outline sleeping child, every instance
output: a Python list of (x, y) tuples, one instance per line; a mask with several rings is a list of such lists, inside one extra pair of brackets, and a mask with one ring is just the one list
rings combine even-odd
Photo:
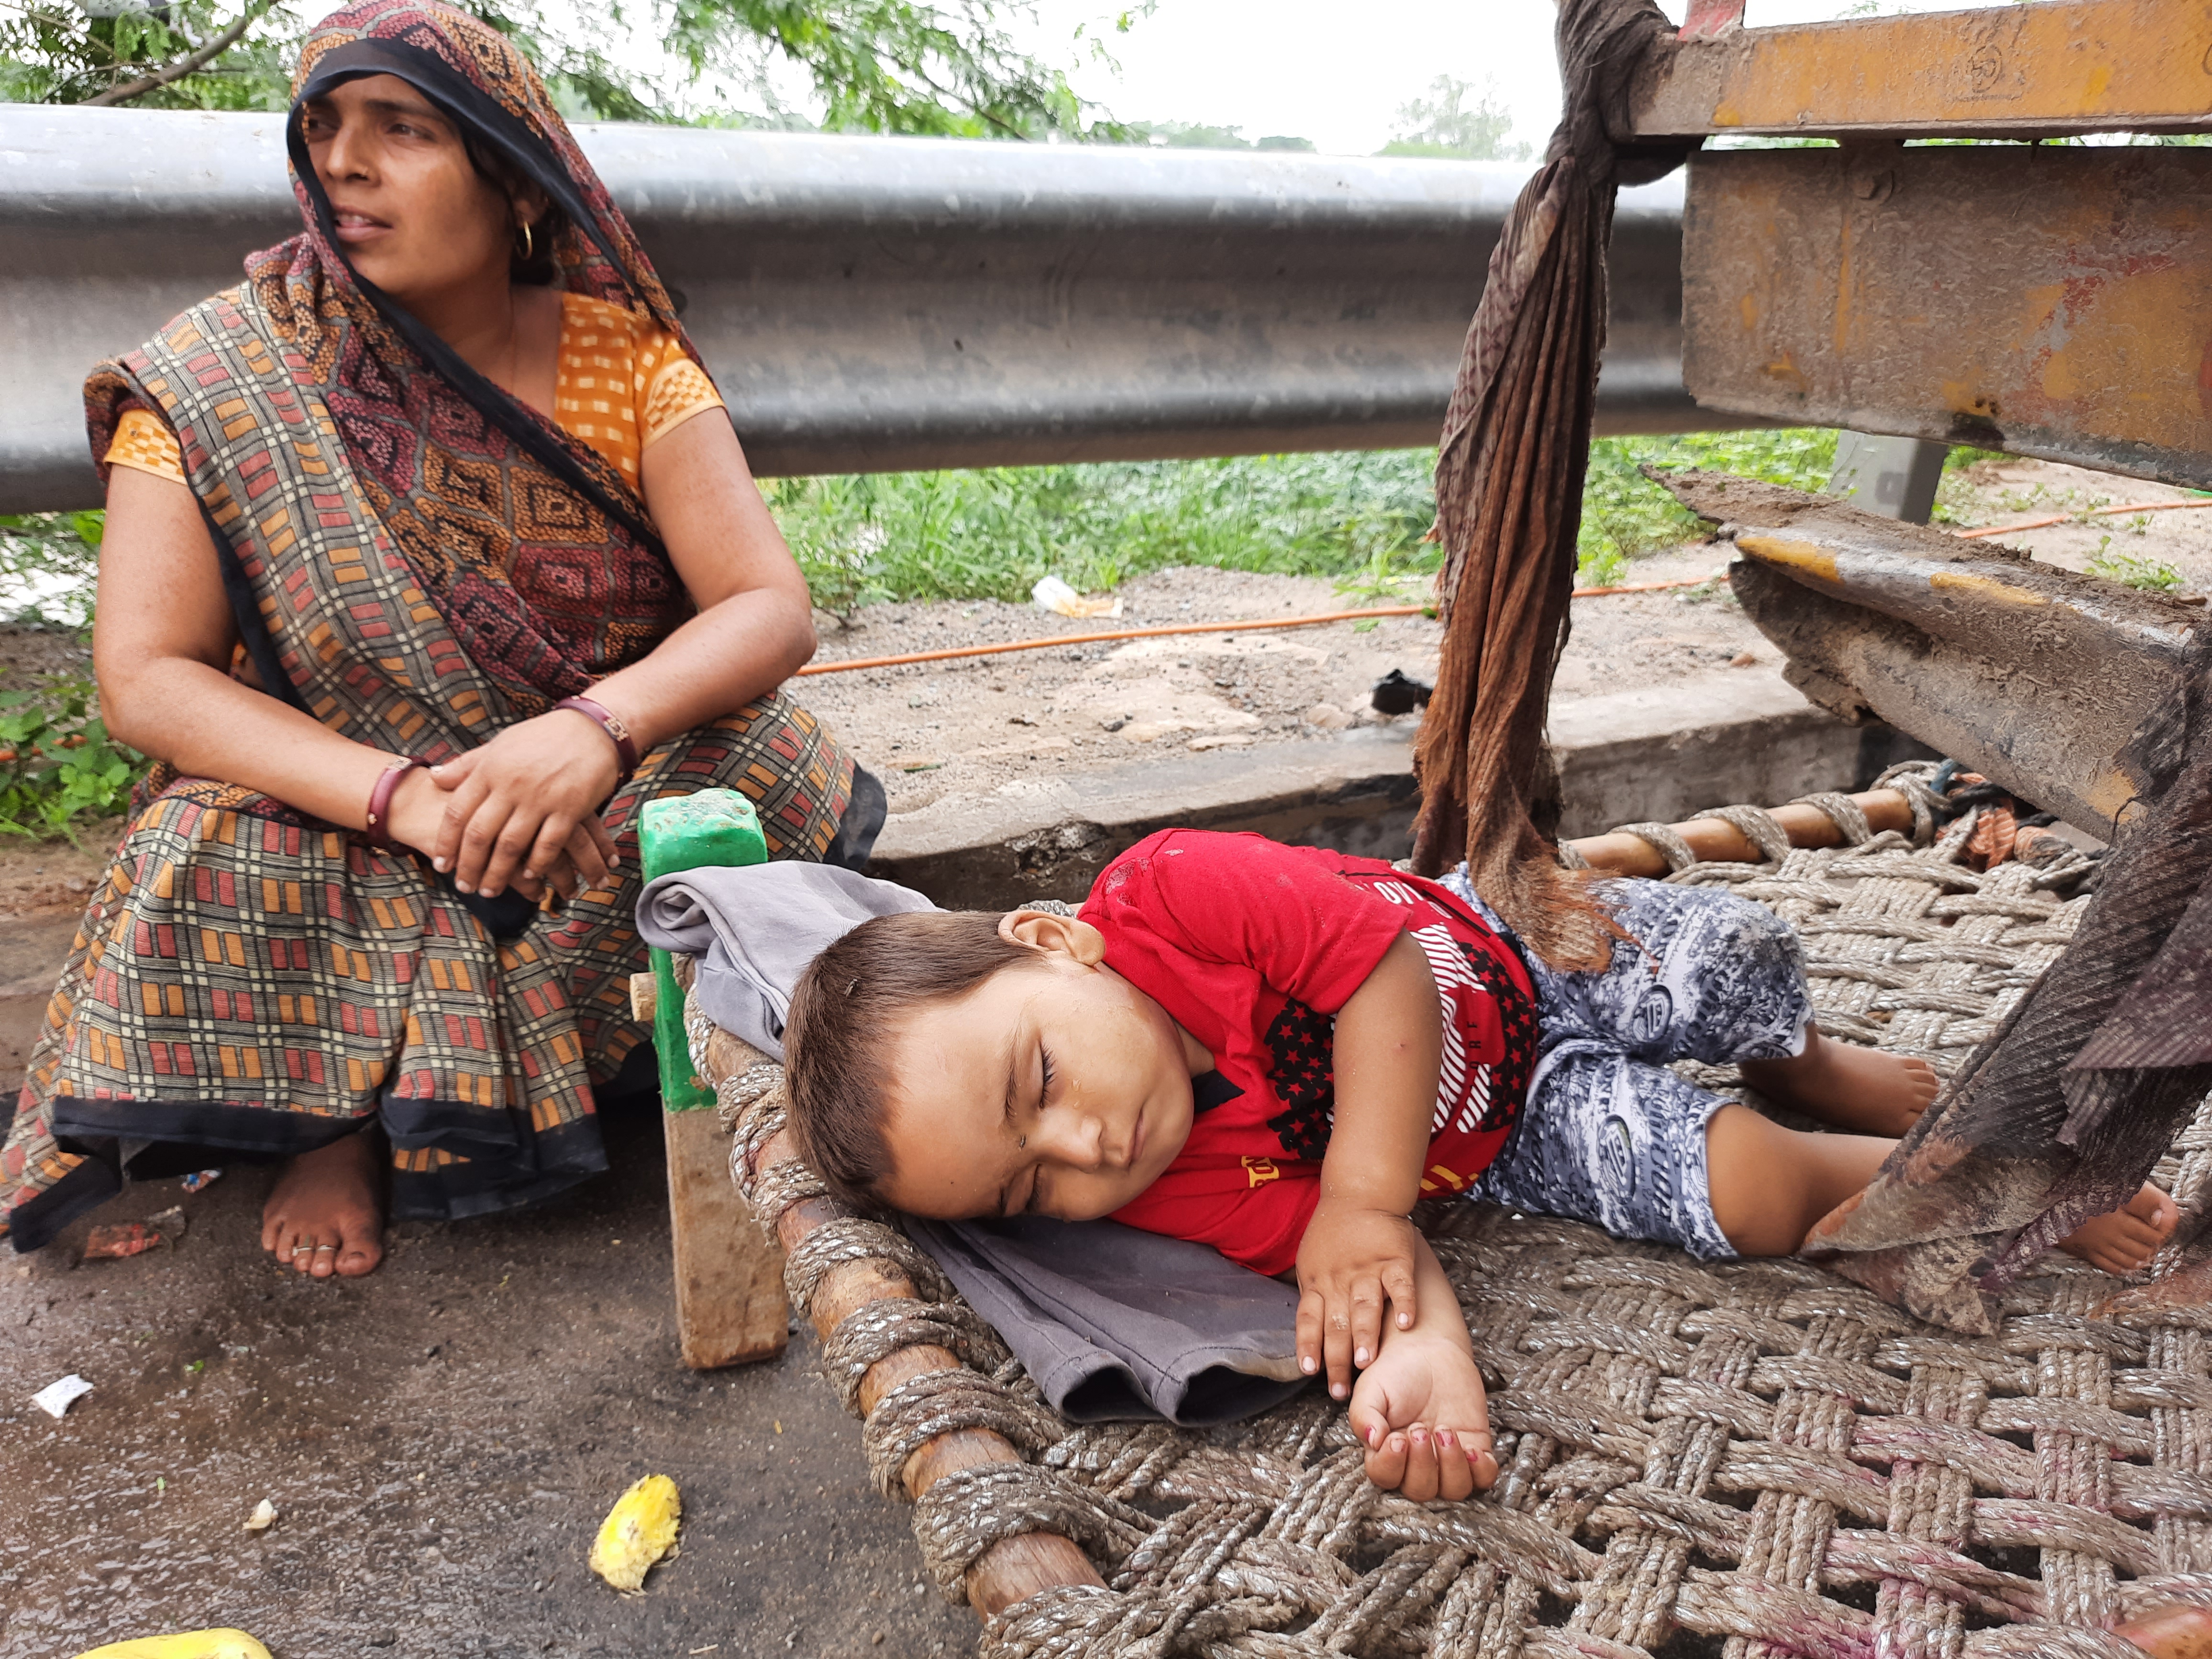
[[(1298, 1356), (1348, 1406), (1372, 1480), (1416, 1498), (1462, 1498), (1496, 1478), (1480, 1377), (1454, 1291), (1408, 1214), (1419, 1199), (1463, 1194), (1718, 1258), (1791, 1253), (1819, 1218), (1863, 1187), (1938, 1090), (1925, 1062), (1827, 1039), (1814, 1026), (1795, 934), (1769, 912), (1723, 891), (1624, 879), (1597, 889), (1625, 935), (1603, 972), (1557, 972), (1522, 950), (1458, 872), (1431, 882), (1375, 860), (1234, 835), (1171, 829), (1146, 839), (1106, 867), (1079, 915), (915, 912), (871, 919), (822, 951), (794, 989), (785, 1036), (793, 1125), (809, 1164), (846, 1200), (947, 1220), (1030, 1214), (1116, 1221), (1206, 1244), (1264, 1274), (1297, 1273)], [(2112, 1273), (2147, 1262), (2179, 1218), (2167, 1195), (2148, 1186), (2123, 1210), (2087, 1223), (2065, 1247)], [(1666, 1070), (1680, 1059), (1737, 1066), (1750, 1087), (1840, 1132), (1797, 1133)]]

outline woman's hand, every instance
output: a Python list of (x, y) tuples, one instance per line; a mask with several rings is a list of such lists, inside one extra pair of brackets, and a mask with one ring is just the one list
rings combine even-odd
[(453, 872), (457, 890), (495, 896), (513, 884), (526, 893), (549, 884), (565, 896), (606, 884), (617, 860), (616, 848), (595, 810), (616, 788), (621, 769), (612, 744), (593, 720), (573, 710), (556, 709), (508, 727), (482, 746), (428, 773), (428, 781), (445, 796), (442, 818), (429, 842), (410, 842), (430, 853), (436, 868)]

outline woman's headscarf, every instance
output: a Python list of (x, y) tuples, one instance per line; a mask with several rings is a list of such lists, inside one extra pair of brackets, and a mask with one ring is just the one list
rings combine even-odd
[[(466, 14), (421, 0), (368, 0), (325, 18), (304, 45), (287, 132), (294, 185), (306, 224), (301, 234), (246, 259), (247, 286), (312, 416), (326, 410), (376, 523), (364, 527), (374, 543), (398, 551), (471, 661), (498, 686), (513, 715), (530, 715), (647, 653), (690, 610), (639, 493), (603, 455), (481, 376), (427, 327), (352, 268), (335, 240), (331, 209), (301, 136), (304, 104), (347, 79), (386, 73), (408, 81), (487, 150), (544, 191), (564, 219), (550, 250), (560, 287), (641, 313), (700, 362), (652, 264), (525, 58), (505, 37)], [(103, 458), (123, 410), (148, 403), (129, 357), (87, 384), (94, 456)], [(272, 647), (248, 605), (238, 605), (240, 629), (265, 684), (281, 695), (305, 691), (301, 665)]]

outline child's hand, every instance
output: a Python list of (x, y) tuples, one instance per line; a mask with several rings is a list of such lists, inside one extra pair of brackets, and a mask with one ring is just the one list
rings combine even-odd
[(1360, 1377), (1350, 1406), (1351, 1425), (1365, 1449), (1365, 1469), (1370, 1481), (1417, 1501), (1466, 1498), (1473, 1490), (1492, 1486), (1498, 1476), (1480, 1370), (1471, 1358), (1454, 1342), (1413, 1334), (1396, 1334)]
[(1296, 1260), (1301, 1293), (1297, 1320), (1297, 1348), (1303, 1369), (1310, 1375), (1326, 1364), (1332, 1396), (1342, 1401), (1351, 1393), (1351, 1369), (1367, 1366), (1380, 1352), (1384, 1300), (1394, 1305), (1401, 1330), (1412, 1326), (1417, 1316), (1414, 1286), (1414, 1255), (1419, 1237), (1406, 1215), (1322, 1200), (1307, 1228)]

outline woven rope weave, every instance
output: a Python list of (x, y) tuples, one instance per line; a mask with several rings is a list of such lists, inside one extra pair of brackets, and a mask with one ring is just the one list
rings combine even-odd
[[(2061, 1255), (2007, 1293), (1998, 1334), (1968, 1340), (1923, 1325), (1819, 1268), (1792, 1261), (1706, 1263), (1571, 1223), (1464, 1203), (1426, 1207), (1420, 1218), (1462, 1299), (1487, 1382), (1502, 1474), (1494, 1492), (1468, 1503), (1418, 1504), (1370, 1486), (1340, 1407), (1311, 1392), (1249, 1424), (1204, 1433), (1129, 1424), (1074, 1428), (1054, 1438), (1029, 1419), (1035, 1392), (906, 1239), (879, 1221), (853, 1216), (827, 1224), (793, 1257), (793, 1290), (806, 1291), (829, 1261), (874, 1258), (910, 1275), (925, 1297), (840, 1332), (829, 1365), (850, 1409), (859, 1373), (904, 1330), (996, 1368), (957, 1372), (975, 1414), (1021, 1420), (1032, 1462), (1016, 1475), (939, 1483), (917, 1510), (917, 1537), (940, 1589), (959, 1600), (962, 1572), (996, 1539), (1038, 1525), (1078, 1538), (1110, 1584), (1034, 1595), (987, 1624), (981, 1651), (994, 1659), (1200, 1654), (1267, 1659), (1335, 1654), (1495, 1659), (2141, 1659), (2106, 1629), (2117, 1620), (2175, 1601), (2212, 1607), (2212, 1308), (2163, 1303)], [(1847, 799), (1820, 797), (1850, 845), (1788, 851), (1757, 808), (1725, 813), (1765, 855), (1762, 864), (1680, 864), (1669, 880), (1723, 885), (1771, 908), (1800, 932), (1821, 1028), (1953, 1070), (2063, 950), (2081, 914), (2088, 860), (1977, 872), (1959, 864), (1972, 814), (1936, 839), (1920, 772), (1885, 779), (1913, 797), (1918, 838), (1874, 834)], [(2154, 1176), (2182, 1205), (2185, 1239), (2212, 1196), (2212, 1110), (2201, 1110)], [(724, 1094), (740, 1152), (755, 1154), (781, 1120), (782, 1092), (756, 1076)], [(926, 1401), (889, 1395), (868, 1440), (884, 1465), (928, 1418)], [(811, 1189), (787, 1176), (753, 1188), (750, 1156), (736, 1163), (767, 1224)], [(1741, 1096), (1732, 1069), (1683, 1066), (1704, 1085)], [(2171, 1249), (2142, 1277), (2154, 1283), (2179, 1265)]]

